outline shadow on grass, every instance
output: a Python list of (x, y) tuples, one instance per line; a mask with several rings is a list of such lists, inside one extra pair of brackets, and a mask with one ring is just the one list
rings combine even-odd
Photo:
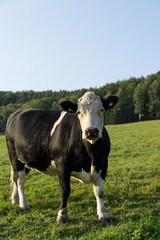
[(55, 235), (57, 239), (77, 239), (85, 237), (85, 239), (90, 239), (90, 236), (95, 236), (95, 240), (97, 235), (98, 236), (105, 228), (110, 227), (106, 225), (101, 223), (98, 219), (94, 218), (92, 220), (87, 218), (72, 218), (70, 224), (68, 225), (61, 225), (55, 224), (55, 225), (52, 230), (53, 230), (52, 233), (54, 232), (54, 237)]

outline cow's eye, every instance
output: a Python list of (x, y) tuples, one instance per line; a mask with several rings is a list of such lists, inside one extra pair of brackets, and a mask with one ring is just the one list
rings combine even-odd
[(105, 111), (104, 108), (101, 108), (101, 112), (104, 112)]
[(85, 114), (81, 111), (77, 111), (77, 114), (80, 115), (78, 116), (82, 118), (84, 115)]

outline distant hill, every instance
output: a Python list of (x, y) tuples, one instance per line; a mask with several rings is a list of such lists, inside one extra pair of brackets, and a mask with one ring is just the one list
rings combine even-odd
[(15, 92), (9, 91), (0, 91), (0, 132), (4, 132), (8, 116), (19, 108), (24, 108), (24, 109), (32, 107), (42, 109), (60, 109), (60, 102), (67, 99), (71, 100), (76, 102), (78, 98), (84, 94), (88, 90), (93, 91), (97, 94), (105, 98), (110, 95), (115, 95), (119, 96), (119, 102), (117, 106), (112, 110), (111, 110), (106, 113), (105, 122), (108, 123), (127, 123), (142, 120), (160, 119), (160, 71), (155, 74), (148, 75), (145, 79), (144, 77), (136, 78), (132, 77), (127, 80), (118, 81), (114, 83), (107, 84), (99, 88), (82, 89), (73, 91), (69, 91), (61, 90), (57, 92), (52, 90), (39, 92), (33, 91), (19, 91)]

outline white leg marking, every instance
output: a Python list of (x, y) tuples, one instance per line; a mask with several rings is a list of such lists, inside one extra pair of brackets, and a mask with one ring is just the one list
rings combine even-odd
[(23, 209), (26, 210), (24, 209), (28, 208), (28, 206), (25, 196), (24, 192), (25, 176), (25, 174), (26, 176), (25, 171), (19, 171), (18, 174), (17, 187), (18, 185), (19, 202), (19, 206)]
[(12, 194), (10, 199), (12, 200), (12, 204), (18, 204), (19, 202), (18, 189), (16, 183), (14, 181), (14, 173), (12, 165), (11, 167), (11, 172), (10, 177), (11, 183), (13, 187)]
[(11, 197), (12, 203), (13, 204), (18, 204), (19, 202), (18, 189), (16, 183), (13, 183), (13, 189)]
[(62, 111), (59, 118), (58, 119), (54, 124), (50, 134), (52, 136), (56, 128), (60, 123), (66, 114), (68, 112)]
[(57, 215), (57, 222), (58, 224), (65, 223), (69, 223), (69, 220), (67, 212), (67, 208), (64, 208), (60, 210), (59, 211)]
[(96, 182), (95, 182), (93, 186), (94, 192), (96, 198), (97, 204), (97, 213), (99, 220), (101, 220), (103, 222), (108, 222), (110, 223), (111, 221), (109, 215), (105, 210), (103, 198), (103, 190), (104, 180), (100, 177), (102, 176), (99, 176)]

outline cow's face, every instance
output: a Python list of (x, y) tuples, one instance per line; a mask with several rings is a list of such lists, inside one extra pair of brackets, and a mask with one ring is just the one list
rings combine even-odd
[(104, 108), (102, 102), (98, 96), (91, 92), (86, 92), (78, 101), (78, 105), (77, 109), (78, 117), (79, 118), (82, 132), (82, 139), (86, 139), (87, 140), (91, 143), (93, 144), (97, 139), (102, 137), (102, 133), (104, 122), (104, 116), (103, 118), (104, 112)]
[(111, 96), (106, 99), (102, 99), (98, 96), (96, 95), (92, 92), (86, 92), (79, 100), (78, 98), (78, 103), (76, 104), (69, 101), (65, 101), (61, 103), (61, 107), (66, 111), (71, 112), (77, 112), (82, 132), (82, 139), (84, 139), (88, 141), (92, 144), (93, 144), (100, 138), (102, 138), (102, 134), (104, 123), (104, 111), (115, 106), (119, 99), (115, 96)]

